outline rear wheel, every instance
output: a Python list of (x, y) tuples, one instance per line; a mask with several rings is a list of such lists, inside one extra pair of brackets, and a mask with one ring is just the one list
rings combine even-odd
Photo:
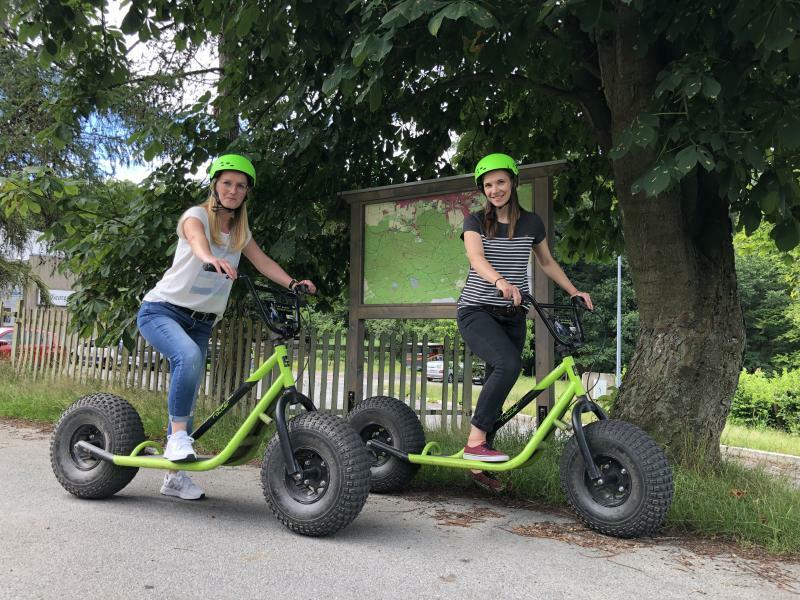
[(671, 504), (674, 489), (671, 470), (663, 451), (644, 431), (625, 421), (601, 420), (588, 425), (583, 429), (594, 461), (600, 471), (602, 483), (593, 483), (586, 472), (583, 456), (574, 437), (568, 442), (560, 461), (561, 482), (569, 502), (579, 518), (589, 527), (604, 534), (625, 538), (630, 538), (651, 535), (662, 525)]
[(299, 482), (289, 476), (278, 436), (274, 436), (266, 448), (261, 470), (262, 489), (266, 500), (276, 517), (292, 531), (309, 536), (326, 536), (334, 533), (354, 520), (365, 504), (369, 491), (369, 458), (359, 438), (345, 421), (333, 415), (314, 411), (299, 415), (289, 422), (288, 431), (295, 458), (304, 472)]
[[(375, 396), (363, 400), (348, 416), (348, 421), (365, 443), (371, 439), (376, 439), (408, 454), (421, 452), (425, 444), (424, 432), (417, 416), (411, 408), (396, 398), (384, 396)], [(419, 469), (420, 465), (409, 463), (389, 454), (369, 448), (373, 461), (371, 471), (370, 488), (372, 492), (384, 493), (402, 490), (409, 484)]]
[(81, 498), (104, 498), (112, 495), (124, 488), (137, 473), (138, 468), (120, 467), (99, 459), (86, 452), (75, 447), (78, 442), (85, 441), (112, 454), (127, 455), (144, 440), (143, 425), (137, 412), (127, 401), (118, 396), (106, 393), (95, 393), (79, 399), (63, 413), (53, 432), (50, 448), (51, 465), (58, 481), (67, 491)]

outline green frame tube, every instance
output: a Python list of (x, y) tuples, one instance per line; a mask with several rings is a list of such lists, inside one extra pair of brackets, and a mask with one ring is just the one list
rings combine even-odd
[(410, 462), (415, 464), (467, 469), (476, 469), (486, 471), (507, 471), (526, 466), (542, 454), (534, 454), (544, 446), (544, 441), (554, 430), (572, 404), (575, 398), (587, 394), (575, 369), (575, 362), (572, 356), (566, 356), (559, 365), (544, 378), (534, 386), (533, 390), (544, 390), (553, 385), (557, 380), (566, 375), (568, 380), (568, 385), (535, 433), (520, 453), (504, 462), (496, 463), (462, 459), (463, 449), (451, 456), (435, 456), (425, 453), (432, 448), (429, 443), (421, 454), (409, 454), (408, 458)]
[[(295, 383), (289, 362), (286, 344), (275, 345), (274, 353), (254, 371), (245, 381), (254, 383), (262, 379), (270, 373), (277, 364), (281, 373), (264, 394), (245, 420), (220, 453), (210, 458), (193, 462), (176, 463), (162, 458), (138, 455), (145, 447), (152, 446), (159, 448), (155, 442), (146, 441), (138, 445), (130, 455), (113, 455), (113, 464), (124, 467), (150, 468), (170, 470), (201, 471), (211, 470), (226, 463), (258, 423), (264, 420), (267, 410), (276, 399), (280, 397), (282, 391), (292, 387)], [(238, 465), (242, 460), (237, 460)]]

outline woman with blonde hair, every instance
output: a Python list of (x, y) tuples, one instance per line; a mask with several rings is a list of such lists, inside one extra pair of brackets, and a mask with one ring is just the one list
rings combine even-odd
[[(171, 377), (168, 399), (168, 440), (163, 457), (177, 463), (197, 460), (189, 434), (197, 393), (205, 372), (206, 354), (213, 324), (222, 318), (242, 253), (257, 270), (272, 281), (291, 289), (299, 283), (306, 285), (313, 294), (317, 290), (310, 280), (297, 281), (288, 275), (277, 263), (264, 253), (252, 237), (247, 220), (246, 197), (256, 182), (255, 167), (246, 157), (229, 153), (214, 160), (209, 172), (211, 190), (208, 199), (201, 205), (192, 207), (182, 214), (177, 225), (178, 243), (172, 265), (153, 289), (146, 294), (137, 317), (137, 324), (143, 337), (169, 360)], [(160, 491), (164, 495), (193, 500), (204, 497), (203, 491), (182, 471), (171, 471), (166, 474)], [(204, 264), (212, 264), (216, 272), (204, 271)]]

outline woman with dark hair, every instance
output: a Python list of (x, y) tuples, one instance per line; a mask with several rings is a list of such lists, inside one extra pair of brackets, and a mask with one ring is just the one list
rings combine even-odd
[[(465, 218), (462, 237), (470, 265), (468, 276), (458, 302), (457, 321), (462, 337), (473, 353), (486, 362), (486, 378), (471, 421), (471, 428), (463, 455), (467, 459), (489, 462), (501, 462), (510, 459), (507, 455), (488, 446), (487, 436), (502, 411), (503, 404), (521, 372), (521, 358), (526, 332), (526, 314), (531, 307), (522, 303), (522, 292), (529, 292), (528, 268), (532, 251), (542, 270), (569, 295), (582, 297), (591, 310), (592, 306), (589, 294), (577, 290), (551, 255), (543, 222), (536, 214), (525, 210), (519, 204), (517, 193), (519, 168), (509, 155), (495, 153), (484, 157), (475, 168), (475, 183), (486, 198), (486, 207)], [(472, 476), (479, 485), (492, 491), (502, 491), (502, 483), (487, 472), (472, 471)]]

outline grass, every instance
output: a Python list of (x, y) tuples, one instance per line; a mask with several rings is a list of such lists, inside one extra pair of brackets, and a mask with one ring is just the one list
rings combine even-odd
[[(784, 480), (757, 469), (749, 469), (731, 461), (724, 461), (718, 469), (694, 465), (672, 465), (675, 488), (675, 496), (665, 524), (669, 530), (731, 540), (745, 547), (760, 547), (776, 555), (796, 555), (800, 553), (800, 491)], [(559, 461), (564, 442), (554, 441), (544, 451), (541, 458), (528, 468), (499, 474), (499, 478), (511, 483), (513, 497), (541, 502), (548, 505), (566, 505), (566, 499), (559, 480)], [(430, 490), (475, 489), (464, 470), (435, 467), (423, 467), (415, 478), (413, 486)], [(438, 441), (446, 453), (453, 453), (463, 446), (467, 432), (426, 431), (427, 439)], [(511, 455), (521, 451), (528, 439), (513, 433), (505, 435), (500, 434), (495, 444)]]
[(721, 436), (721, 443), (726, 445), (800, 456), (800, 436), (769, 429), (754, 429), (728, 423)]
[[(99, 384), (82, 384), (69, 380), (42, 380), (32, 381), (20, 377), (6, 364), (0, 364), (0, 417), (19, 419), (26, 421), (55, 424), (63, 411), (79, 398), (87, 394), (104, 390)], [(146, 437), (162, 443), (166, 437), (167, 411), (165, 394), (136, 389), (112, 390), (111, 392), (123, 397), (134, 406), (142, 419)], [(238, 428), (242, 420), (241, 412), (237, 406), (202, 437), (196, 446), (202, 453), (215, 453), (220, 451)], [(198, 406), (194, 424), (199, 424), (211, 411)]]
[[(773, 554), (784, 555), (800, 554), (800, 491), (784, 481), (759, 470), (747, 469), (733, 462), (724, 462), (717, 470), (699, 466), (673, 466), (676, 494), (665, 525), (672, 531), (699, 533), (705, 536), (731, 539), (745, 546), (762, 547)], [(35, 381), (19, 378), (8, 365), (0, 365), (0, 417), (52, 424), (57, 421), (62, 411), (81, 395), (95, 391), (95, 386), (77, 384), (71, 381)], [(561, 449), (560, 442), (554, 442), (532, 466), (501, 475), (512, 483), (512, 497), (538, 501), (551, 506), (564, 506), (565, 498), (559, 481), (558, 466)], [(166, 403), (163, 395), (133, 390), (126, 390), (119, 393), (132, 403), (142, 417), (147, 437), (162, 441), (165, 434)], [(796, 436), (775, 435), (770, 432), (753, 432), (740, 427), (728, 427), (723, 437), (724, 444), (746, 445), (757, 439), (761, 449), (788, 453), (798, 442)], [(442, 491), (475, 489), (463, 470), (426, 467), (421, 469), (414, 481), (415, 487)], [(198, 442), (200, 451), (211, 453), (219, 451), (241, 422), (241, 415), (233, 414), (225, 417)], [(438, 441), (446, 451), (454, 452), (463, 445), (467, 433), (436, 430), (427, 432), (428, 439)], [(510, 433), (499, 437), (497, 445), (509, 453), (517, 453), (527, 441), (521, 434)], [(522, 382), (523, 389), (530, 385)]]

